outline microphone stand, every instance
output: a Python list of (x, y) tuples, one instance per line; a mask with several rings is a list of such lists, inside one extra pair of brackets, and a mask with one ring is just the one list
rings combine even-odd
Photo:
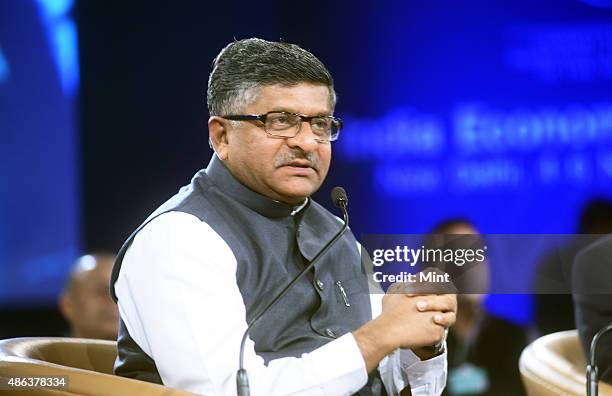
[(344, 190), (336, 186), (332, 192), (333, 201), (335, 205), (339, 207), (343, 213), (344, 223), (342, 227), (335, 235), (332, 239), (294, 279), (273, 299), (271, 303), (262, 310), (249, 324), (243, 335), (240, 346), (239, 369), (236, 376), (237, 390), (238, 396), (250, 396), (250, 390), (247, 372), (244, 366), (244, 352), (246, 340), (250, 331), (253, 327), (261, 318), (267, 312), (280, 301), (293, 286), (308, 272), (309, 272), (318, 261), (322, 255), (326, 253), (331, 247), (343, 234), (348, 227), (349, 216), (347, 210), (348, 199)]
[(596, 353), (597, 345), (601, 337), (606, 333), (612, 329), (612, 323), (609, 324), (597, 332), (591, 341), (589, 357), (589, 363), (587, 367), (587, 382), (586, 386), (587, 396), (598, 396), (598, 369), (595, 362), (596, 358)]

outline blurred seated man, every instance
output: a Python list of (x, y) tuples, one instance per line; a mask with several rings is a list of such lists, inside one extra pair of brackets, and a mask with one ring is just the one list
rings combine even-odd
[[(458, 310), (455, 325), (450, 328), (447, 340), (448, 360), (448, 384), (444, 394), (449, 396), (486, 395), (502, 396), (506, 395), (519, 396), (524, 394), (518, 370), (518, 360), (521, 352), (528, 340), (523, 328), (500, 317), (496, 317), (486, 312), (483, 306), (490, 284), (490, 271), (489, 264), (486, 260), (481, 263), (466, 264), (461, 266), (440, 264), (435, 265), (451, 275), (453, 282), (459, 291), (457, 295)], [(484, 242), (478, 230), (469, 220), (458, 218), (442, 222), (433, 229), (431, 237), (426, 243), (428, 248), (439, 249), (481, 249)]]
[(577, 254), (584, 248), (599, 238), (601, 234), (607, 234), (612, 232), (612, 201), (605, 199), (595, 199), (587, 202), (581, 211), (579, 220), (578, 235), (574, 236), (572, 243), (561, 248), (552, 249), (537, 266), (535, 276), (534, 288), (537, 292), (534, 296), (534, 317), (537, 330), (542, 335), (575, 328), (574, 319), (575, 315), (571, 292), (572, 288), (572, 265)]
[[(591, 341), (595, 334), (602, 328), (612, 322), (612, 236), (608, 236), (582, 249), (576, 257), (572, 272), (576, 327), (578, 329), (581, 343), (588, 361)], [(601, 380), (612, 383), (612, 333), (608, 332), (600, 339), (597, 349), (596, 362)]]
[(79, 258), (74, 264), (59, 301), (59, 307), (62, 314), (70, 326), (70, 335), (74, 337), (116, 340), (118, 331), (118, 312), (117, 307), (111, 299), (109, 287), (110, 279), (115, 256), (111, 254), (98, 254), (96, 255), (86, 255)]

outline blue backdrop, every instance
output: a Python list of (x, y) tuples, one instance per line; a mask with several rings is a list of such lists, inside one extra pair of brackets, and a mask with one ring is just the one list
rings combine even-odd
[[(361, 93), (351, 92), (348, 100), (352, 109), (343, 114), (347, 125), (335, 150), (335, 179), (349, 186), (349, 193), (358, 204), (351, 207), (358, 233), (426, 233), (443, 220), (455, 217), (470, 218), (483, 233), (575, 233), (580, 209), (592, 197), (612, 197), (612, 1), (470, 1), (453, 4), (440, 1), (379, 2), (369, 15), (356, 16), (370, 25), (361, 53), (352, 59), (354, 68), (364, 74), (355, 81)], [(532, 271), (548, 248), (535, 237), (531, 246), (521, 245), (516, 254), (495, 259), (508, 260), (501, 267), (517, 267), (515, 282), (530, 283)], [(530, 299), (526, 296), (494, 296), (488, 303), (489, 310), (522, 323), (531, 320)]]
[[(195, 15), (178, 7), (160, 12), (140, 12), (135, 5), (124, 15), (119, 5), (99, 19), (100, 25), (82, 27), (98, 47), (87, 47), (92, 82), (107, 77), (88, 97), (104, 114), (89, 121), (89, 138), (107, 133), (117, 140), (91, 140), (113, 151), (118, 162), (136, 155), (131, 145), (120, 151), (131, 135), (150, 152), (155, 144), (164, 145), (167, 131), (180, 123), (178, 98), (193, 98), (189, 115), (203, 126), (203, 89), (210, 60), (228, 40), (258, 35), (271, 39), (283, 38), (303, 45), (322, 58), (334, 75), (339, 95), (338, 113), (347, 125), (335, 147), (332, 170), (323, 192), (338, 184), (345, 186), (351, 198), (352, 229), (359, 235), (375, 233), (426, 233), (440, 221), (457, 216), (471, 218), (484, 233), (574, 233), (579, 209), (592, 197), (612, 197), (612, 0), (496, 1), (385, 0), (377, 2), (319, 2), (302, 14), (281, 2), (267, 1), (254, 19), (244, 9), (228, 21), (211, 17), (223, 6), (216, 4), (209, 14)], [(80, 251), (79, 150), (74, 118), (75, 94), (78, 87), (77, 40), (70, 12), (73, 1), (2, 1), (0, 32), (0, 132), (0, 303), (54, 300), (71, 261)], [(120, 239), (181, 182), (173, 175), (172, 187), (156, 189), (150, 202), (128, 201), (130, 193), (117, 193), (116, 202), (102, 201), (87, 216), (111, 224), (102, 232)], [(187, 161), (196, 151), (206, 157), (205, 139), (178, 132), (175, 139), (183, 150), (167, 154), (167, 162)], [(529, 299), (514, 298), (511, 304), (493, 303), (491, 309), (522, 321), (529, 320)], [(525, 283), (546, 246), (533, 246), (528, 260), (520, 262)], [(122, 207), (130, 202), (122, 228), (103, 209), (108, 206)], [(125, 116), (142, 112), (152, 125), (137, 136), (138, 124)], [(105, 35), (103, 23), (120, 26), (134, 35)], [(143, 173), (170, 165), (141, 161), (133, 167)], [(89, 184), (114, 182), (119, 176), (87, 175)], [(158, 79), (154, 63), (161, 60), (173, 72)], [(153, 100), (177, 85), (173, 103)], [(97, 53), (108, 54), (111, 46), (121, 48), (120, 57), (95, 58)], [(123, 63), (134, 50), (142, 58), (139, 65)], [(106, 85), (108, 98), (93, 100)], [(154, 23), (162, 25), (151, 38), (148, 33)], [(129, 15), (144, 15), (133, 24)], [(181, 77), (191, 72), (190, 86)], [(159, 115), (168, 117), (160, 128)], [(119, 182), (110, 186), (123, 192)]]
[(55, 300), (70, 264), (75, 259), (79, 249), (79, 207), (78, 176), (74, 97), (78, 84), (78, 64), (75, 26), (67, 15), (71, 7), (71, 1), (2, 1), (0, 5), (0, 305), (12, 305), (26, 303), (38, 303)]

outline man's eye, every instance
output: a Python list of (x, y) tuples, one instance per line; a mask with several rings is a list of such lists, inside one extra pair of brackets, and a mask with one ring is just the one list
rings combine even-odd
[(290, 126), (292, 125), (291, 118), (288, 116), (282, 115), (278, 115), (271, 119), (271, 122), (273, 126), (278, 127)]
[(316, 119), (312, 122), (311, 126), (316, 129), (321, 130), (327, 130), (329, 127), (329, 125), (327, 121), (323, 119)]

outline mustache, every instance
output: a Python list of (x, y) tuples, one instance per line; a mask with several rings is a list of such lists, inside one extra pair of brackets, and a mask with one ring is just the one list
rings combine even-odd
[(309, 162), (309, 166), (318, 171), (320, 168), (320, 159), (316, 153), (312, 152), (307, 153), (301, 150), (294, 150), (292, 151), (284, 152), (277, 156), (273, 165), (277, 168), (287, 165), (296, 160), (305, 160)]

